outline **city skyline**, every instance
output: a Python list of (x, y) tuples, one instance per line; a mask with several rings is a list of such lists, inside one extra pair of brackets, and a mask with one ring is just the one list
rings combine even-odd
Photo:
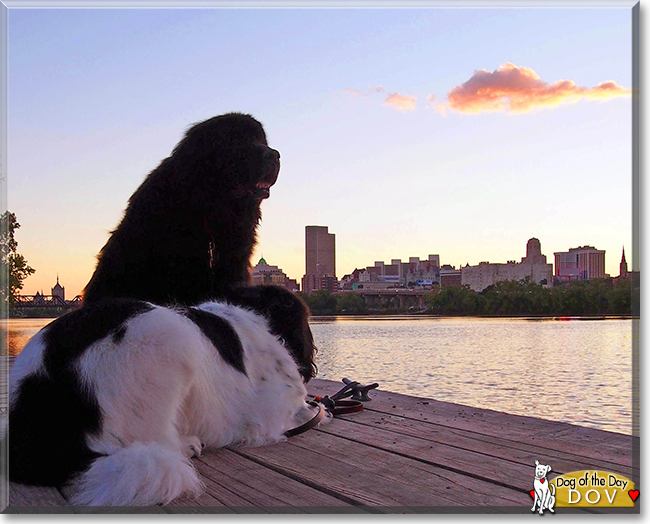
[[(344, 276), (348, 276), (356, 270), (363, 270), (374, 265), (379, 262), (383, 263), (387, 260), (393, 262), (397, 260), (403, 263), (407, 263), (411, 258), (417, 258), (422, 255), (415, 256), (417, 257), (410, 256), (398, 258), (392, 257), (387, 257), (375, 260), (369, 263), (359, 264), (349, 270), (344, 272), (340, 275), (336, 274), (337, 280), (340, 282)], [(435, 257), (440, 260), (438, 267), (449, 266), (456, 270), (461, 270), (467, 265), (463, 264), (454, 264), (440, 257), (439, 253), (430, 253), (426, 255), (428, 258)], [(517, 257), (491, 261), (485, 260), (481, 260), (475, 264), (469, 266), (475, 268), (483, 264), (497, 265), (512, 262), (516, 262)], [(551, 260), (548, 264), (553, 268), (552, 273), (554, 278), (558, 276), (558, 269), (556, 263), (558, 259), (558, 255), (564, 255), (564, 252), (548, 252)], [(295, 277), (287, 272), (281, 267), (277, 265), (269, 265), (268, 267), (275, 270), (278, 273), (286, 272), (286, 276), (293, 281), (300, 282), (300, 277)], [(621, 269), (621, 258), (619, 257), (615, 265), (617, 270), (611, 273), (605, 271), (605, 275), (611, 278), (618, 277)], [(49, 285), (29, 292), (24, 288), (21, 295), (27, 295), (46, 294), (43, 289), (49, 289)], [(251, 258), (251, 270), (254, 270), (257, 264), (268, 264), (263, 254), (257, 262)], [(567, 251), (580, 251), (594, 246), (584, 246), (566, 248)], [(77, 293), (72, 293), (67, 296), (71, 297), (81, 295), (81, 290)], [(59, 281), (59, 275), (57, 272), (56, 279), (56, 286), (61, 287)], [(531, 240), (537, 240), (539, 245), (539, 240), (531, 237), (526, 245), (527, 249)], [(253, 273), (253, 284), (258, 286), (261, 282), (255, 283), (254, 272)], [(321, 228), (327, 230), (327, 226), (314, 226)], [(302, 285), (304, 285), (304, 277), (303, 282), (300, 287), (300, 291), (304, 291)], [(606, 250), (595, 250), (598, 251), (603, 251), (606, 260)], [(526, 248), (522, 252), (529, 256)], [(624, 258), (624, 245), (621, 253)], [(332, 235), (333, 233), (325, 231), (326, 234)], [(547, 250), (543, 250), (542, 255)], [(303, 273), (303, 277), (307, 275)]]
[(127, 200), (148, 173), (166, 157), (191, 123), (232, 110), (251, 113), (264, 124), (270, 145), (282, 154), (280, 177), (262, 207), (263, 217), (252, 262), (263, 256), (298, 281), (304, 273), (304, 224), (327, 224), (337, 237), (337, 277), (342, 277), (360, 263), (439, 252), (443, 261), (456, 266), (517, 259), (527, 238), (539, 237), (548, 253), (588, 244), (607, 252), (605, 272), (616, 276), (623, 245), (631, 263), (638, 247), (632, 244), (632, 2), (611, 2), (613, 8), (477, 9), (360, 9), (74, 10), (14, 9), (9, 12), (8, 206), (23, 227), (17, 231), (18, 250), (37, 271), (25, 281), (25, 295), (50, 288), (57, 272), (70, 294), (79, 294), (94, 271), (95, 258), (126, 207)]

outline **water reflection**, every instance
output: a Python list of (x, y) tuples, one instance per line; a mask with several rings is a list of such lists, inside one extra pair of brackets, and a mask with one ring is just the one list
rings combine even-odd
[(54, 320), (50, 318), (36, 319), (10, 319), (7, 321), (0, 321), (0, 330), (3, 336), (7, 333), (7, 353), (12, 356), (16, 356), (23, 348), (32, 336), (37, 333), (40, 329)]
[(631, 320), (610, 320), (583, 322), (531, 321), (516, 319), (433, 319), (429, 318), (394, 321), (361, 319), (314, 320), (312, 326), (318, 349), (319, 377), (338, 380), (345, 376), (364, 382), (379, 381), (381, 389), (523, 415), (534, 416), (631, 434)]

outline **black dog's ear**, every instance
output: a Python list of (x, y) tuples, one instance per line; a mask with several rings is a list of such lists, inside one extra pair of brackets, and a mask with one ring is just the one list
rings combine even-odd
[(296, 300), (292, 297), (286, 295), (280, 296), (275, 297), (269, 302), (269, 306), (288, 310), (293, 308), (296, 304)]

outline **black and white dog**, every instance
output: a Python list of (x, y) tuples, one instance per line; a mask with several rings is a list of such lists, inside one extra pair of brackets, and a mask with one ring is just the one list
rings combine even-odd
[[(306, 321), (307, 308), (298, 297), (278, 287), (249, 288), (237, 297), (240, 303), (249, 302), (247, 307), (226, 302), (207, 302), (195, 307), (163, 307), (131, 299), (111, 299), (87, 305), (52, 322), (31, 339), (15, 361), (10, 376), (9, 444), (10, 480), (24, 483), (62, 487), (74, 505), (145, 505), (168, 502), (184, 493), (197, 494), (202, 486), (189, 457), (201, 454), (202, 447), (214, 448), (234, 444), (260, 445), (284, 439), (284, 433), (315, 416), (307, 403), (304, 383), (315, 374), (313, 341)], [(262, 303), (269, 311), (259, 311)]]

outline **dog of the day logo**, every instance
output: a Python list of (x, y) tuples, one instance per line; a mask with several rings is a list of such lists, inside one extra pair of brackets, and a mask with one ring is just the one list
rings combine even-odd
[(635, 489), (634, 482), (620, 474), (604, 471), (584, 470), (563, 474), (549, 481), (557, 487), (556, 502), (556, 507), (597, 507), (601, 508), (628, 507), (633, 507), (639, 495), (639, 491)]
[(586, 508), (633, 508), (639, 495), (639, 491), (635, 487), (634, 482), (620, 474), (606, 471), (589, 470), (577, 471), (564, 474), (549, 480), (547, 476), (552, 469), (550, 465), (544, 465), (535, 460), (535, 476), (533, 484), (534, 489), (529, 492), (534, 501), (532, 511), (536, 511), (541, 515), (546, 510), (554, 512), (555, 508), (569, 507)]

